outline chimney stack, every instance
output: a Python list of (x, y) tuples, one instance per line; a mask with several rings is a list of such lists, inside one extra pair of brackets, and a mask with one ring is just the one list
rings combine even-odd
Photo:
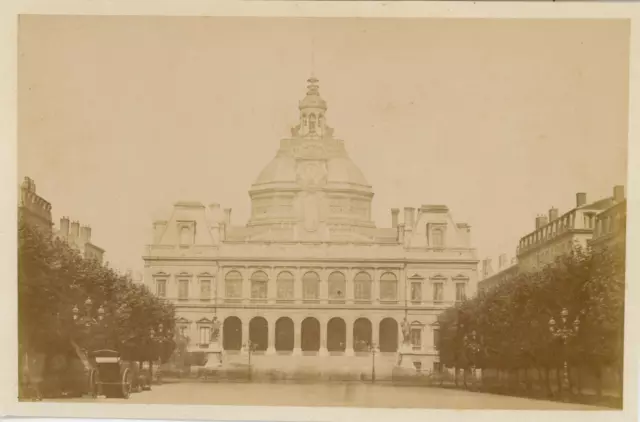
[(392, 228), (397, 228), (398, 224), (399, 210), (398, 208), (393, 208), (391, 209), (392, 223)]
[(559, 211), (557, 208), (553, 207), (549, 210), (549, 222), (551, 222), (559, 218)]
[(586, 205), (587, 201), (587, 198), (586, 193), (582, 192), (580, 192), (576, 194), (576, 207), (580, 207)]
[(90, 242), (91, 232), (91, 230), (89, 226), (82, 226), (80, 229), (80, 241), (84, 243), (86, 243)]
[(60, 229), (61, 235), (65, 238), (67, 238), (69, 234), (69, 218), (67, 217), (62, 217), (60, 220)]
[(79, 235), (79, 222), (77, 221), (73, 221), (70, 226), (70, 230), (69, 237), (76, 239)]
[(499, 257), (499, 270), (506, 268), (507, 264), (507, 255), (505, 254), (501, 254)]
[(224, 210), (224, 216), (225, 214), (224, 220), (226, 224), (230, 226), (231, 224), (231, 208), (227, 208), (225, 209)]
[(405, 207), (404, 210), (404, 220), (405, 228), (409, 230), (413, 228), (414, 221), (415, 217), (415, 208), (413, 207)]
[(625, 187), (622, 185), (618, 185), (614, 187), (614, 191), (613, 198), (616, 203), (618, 203), (624, 201), (625, 197)]

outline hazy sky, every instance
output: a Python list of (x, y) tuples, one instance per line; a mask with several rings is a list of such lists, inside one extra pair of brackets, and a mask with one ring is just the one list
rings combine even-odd
[(601, 21), (298, 19), (174, 17), (95, 17), (33, 16), (21, 19), (19, 62), (19, 177), (34, 177), (39, 193), (52, 203), (55, 223), (63, 214), (92, 226), (94, 243), (106, 249), (107, 258), (116, 269), (141, 269), (144, 246), (149, 242), (152, 220), (168, 218), (176, 200), (197, 200), (233, 208), (233, 224), (245, 224), (250, 212), (248, 189), (298, 119), (297, 103), (305, 94), (306, 80), (313, 71), (320, 80), (320, 92), (330, 107), (326, 118), (374, 189), (373, 215), (378, 226), (390, 227), (390, 208), (431, 204), (448, 204), (456, 221), (469, 223), (480, 258), (505, 253), (513, 256), (518, 239), (534, 227), (534, 217), (555, 205), (562, 213), (575, 205), (575, 192), (587, 191), (589, 200), (611, 195), (613, 186), (626, 181), (629, 26), (623, 22)]

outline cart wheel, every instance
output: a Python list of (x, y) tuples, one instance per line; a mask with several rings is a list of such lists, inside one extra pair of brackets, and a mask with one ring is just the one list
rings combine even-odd
[(122, 382), (121, 386), (122, 390), (121, 395), (122, 398), (127, 399), (130, 397), (131, 391), (131, 381), (130, 372), (128, 368), (124, 370), (122, 377)]

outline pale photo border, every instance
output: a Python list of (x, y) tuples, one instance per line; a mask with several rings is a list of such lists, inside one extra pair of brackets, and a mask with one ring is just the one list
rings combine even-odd
[[(640, 279), (640, 224), (637, 220), (640, 206), (640, 5), (631, 3), (608, 3), (448, 2), (334, 2), (174, 0), (0, 0), (0, 174), (0, 267), (2, 276), (0, 292), (0, 351), (0, 416), (76, 418), (103, 418), (207, 420), (349, 421), (354, 420), (382, 421), (391, 420), (414, 421), (435, 420), (510, 421), (516, 418), (519, 422), (555, 419), (565, 421), (637, 420), (638, 387), (638, 335)], [(626, 295), (624, 409), (600, 411), (533, 411), (402, 409), (319, 407), (292, 407), (156, 405), (71, 403), (22, 403), (17, 401), (17, 268), (16, 264), (17, 178), (17, 23), (19, 14), (64, 15), (152, 15), (175, 16), (356, 17), (502, 18), (631, 19), (628, 173), (627, 291)]]

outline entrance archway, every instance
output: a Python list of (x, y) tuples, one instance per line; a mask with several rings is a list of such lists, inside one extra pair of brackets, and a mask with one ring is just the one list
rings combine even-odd
[(392, 318), (385, 318), (380, 322), (379, 329), (379, 339), (380, 343), (379, 347), (381, 352), (396, 352), (398, 347), (398, 325), (397, 321)]
[(338, 317), (333, 317), (335, 318), (330, 319), (327, 325), (327, 350), (330, 352), (344, 352), (346, 348), (346, 325), (344, 320)]
[(238, 317), (232, 316), (225, 319), (223, 325), (223, 346), (224, 350), (241, 350), (242, 344), (242, 322)]
[(275, 330), (275, 347), (276, 351), (293, 351), (294, 345), (294, 323), (290, 318), (286, 317), (281, 317), (276, 321)]
[(301, 347), (302, 351), (319, 351), (320, 347), (320, 324), (317, 319), (312, 317), (308, 317), (302, 321), (301, 330)]
[(249, 339), (256, 351), (265, 351), (268, 346), (268, 323), (266, 319), (262, 317), (255, 317), (250, 320), (249, 327)]
[(366, 318), (359, 318), (354, 322), (353, 331), (353, 343), (354, 351), (359, 352), (367, 352), (372, 340), (372, 325), (370, 321)]

